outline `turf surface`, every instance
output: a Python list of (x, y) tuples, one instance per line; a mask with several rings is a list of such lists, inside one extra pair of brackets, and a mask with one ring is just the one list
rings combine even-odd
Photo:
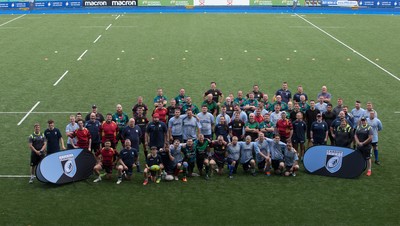
[[(266, 177), (259, 175), (254, 178), (241, 172), (232, 180), (217, 176), (207, 182), (200, 178), (190, 178), (188, 183), (177, 182), (142, 185), (142, 176), (138, 173), (132, 182), (124, 182), (118, 186), (112, 181), (103, 181), (99, 184), (92, 183), (93, 178), (86, 181), (59, 187), (38, 183), (29, 186), (26, 178), (0, 178), (0, 186), (3, 193), (0, 210), (0, 225), (41, 225), (136, 224), (140, 225), (159, 224), (186, 224), (239, 225), (249, 224), (354, 225), (399, 224), (397, 191), (400, 186), (397, 161), (399, 157), (395, 144), (399, 114), (398, 101), (399, 81), (293, 14), (265, 15), (250, 14), (182, 15), (135, 15), (125, 14), (117, 19), (112, 15), (28, 15), (0, 27), (0, 54), (1, 58), (0, 79), (0, 112), (24, 112), (11, 114), (2, 113), (3, 126), (1, 131), (2, 145), (0, 174), (28, 174), (29, 152), (27, 146), (27, 137), (32, 131), (34, 122), (41, 122), (43, 131), (49, 118), (54, 119), (57, 127), (64, 131), (69, 114), (34, 113), (39, 112), (88, 112), (92, 104), (97, 104), (101, 113), (114, 112), (116, 103), (121, 103), (128, 114), (138, 95), (144, 96), (146, 103), (150, 105), (158, 87), (163, 87), (168, 98), (175, 97), (183, 86), (196, 104), (200, 106), (202, 93), (209, 88), (209, 83), (214, 80), (225, 95), (238, 90), (250, 91), (253, 84), (259, 84), (261, 90), (272, 97), (283, 81), (288, 81), (290, 90), (295, 93), (297, 84), (302, 84), (310, 98), (315, 98), (322, 85), (327, 85), (335, 101), (337, 97), (343, 97), (346, 104), (353, 108), (355, 100), (372, 101), (385, 128), (380, 134), (380, 146), (382, 166), (373, 166), (373, 177), (348, 180), (307, 175), (302, 169), (296, 178)], [(400, 72), (398, 67), (399, 27), (400, 18), (391, 16), (321, 15), (306, 15), (306, 19), (397, 76)], [(17, 124), (38, 100), (40, 105), (18, 127)], [(0, 16), (0, 24), (18, 16)], [(56, 86), (52, 86), (66, 70), (70, 71)], [(85, 50), (88, 50), (81, 60), (77, 60)], [(93, 43), (99, 35), (103, 35), (97, 42)]]

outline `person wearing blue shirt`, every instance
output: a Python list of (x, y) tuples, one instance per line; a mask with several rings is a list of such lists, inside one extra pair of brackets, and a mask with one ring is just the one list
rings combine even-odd
[(367, 119), (367, 123), (371, 126), (373, 135), (372, 138), (371, 144), (374, 152), (375, 162), (375, 164), (380, 165), (380, 162), (378, 156), (378, 132), (382, 130), (383, 128), (381, 121), (377, 118), (375, 116), (375, 112), (371, 110), (370, 115)]

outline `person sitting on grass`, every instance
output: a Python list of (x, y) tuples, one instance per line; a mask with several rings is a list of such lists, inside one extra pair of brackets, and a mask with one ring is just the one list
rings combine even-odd
[(286, 145), (286, 148), (284, 152), (284, 163), (286, 170), (284, 175), (286, 176), (290, 176), (291, 174), (294, 178), (296, 175), (296, 170), (297, 172), (299, 168), (298, 161), (298, 156), (296, 151), (292, 146), (292, 145), (291, 141), (288, 141)]
[(94, 168), (94, 172), (99, 177), (92, 182), (96, 183), (102, 180), (100, 173), (101, 170), (104, 169), (106, 173), (106, 177), (107, 179), (111, 179), (113, 167), (114, 167), (116, 160), (114, 160), (116, 156), (118, 153), (111, 146), (111, 142), (110, 140), (106, 140), (104, 144), (105, 146), (99, 151), (95, 154), (97, 158), (97, 163)]
[(138, 151), (135, 149), (131, 147), (131, 142), (128, 138), (124, 143), (125, 148), (124, 148), (120, 151), (118, 160), (119, 166), (117, 167), (118, 173), (118, 177), (117, 184), (120, 184), (122, 181), (122, 179), (131, 180), (133, 169), (133, 167), (136, 167), (138, 162)]
[(150, 177), (153, 182), (160, 183), (161, 179), (161, 172), (164, 167), (163, 166), (161, 156), (157, 154), (157, 147), (152, 145), (150, 154), (147, 156), (146, 163), (144, 171), (144, 180), (143, 185), (147, 185), (148, 183), (148, 178)]

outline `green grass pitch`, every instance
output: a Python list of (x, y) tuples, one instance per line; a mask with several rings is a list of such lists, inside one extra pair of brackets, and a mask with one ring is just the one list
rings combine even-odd
[[(142, 175), (136, 173), (134, 180), (117, 186), (115, 180), (92, 184), (93, 177), (86, 181), (58, 187), (37, 182), (29, 186), (27, 178), (0, 178), (1, 199), (0, 212), (0, 225), (250, 225), (399, 225), (399, 152), (397, 148), (399, 113), (399, 81), (295, 15), (285, 14), (268, 15), (258, 14), (166, 14), (138, 15), (126, 14), (117, 18), (112, 15), (27, 15), (0, 27), (0, 94), (1, 130), (0, 175), (27, 175), (29, 171), (29, 152), (26, 141), (36, 122), (40, 122), (43, 130), (49, 117), (54, 119), (58, 128), (64, 132), (69, 114), (50, 114), (34, 112), (88, 112), (92, 104), (97, 104), (101, 113), (114, 112), (116, 103), (121, 103), (128, 114), (138, 95), (144, 96), (147, 104), (151, 103), (158, 87), (162, 87), (169, 98), (175, 97), (182, 86), (199, 106), (202, 93), (209, 88), (209, 83), (214, 80), (225, 95), (238, 90), (250, 91), (253, 84), (258, 84), (261, 90), (272, 97), (283, 81), (288, 81), (290, 90), (295, 93), (297, 85), (302, 84), (310, 98), (315, 98), (322, 85), (327, 85), (335, 104), (337, 97), (342, 97), (347, 105), (353, 108), (355, 100), (372, 101), (384, 126), (379, 142), (381, 166), (373, 165), (373, 175), (352, 180), (307, 175), (302, 167), (296, 178), (249, 176), (241, 173), (233, 180), (216, 176), (207, 182), (200, 178), (190, 178), (188, 183), (177, 182), (142, 185)], [(306, 19), (396, 76), (400, 75), (398, 64), (399, 55), (400, 17), (394, 16), (322, 15), (305, 15)], [(16, 125), (39, 100), (39, 104), (20, 126)], [(0, 25), (18, 16), (4, 14), (0, 19)], [(57, 85), (52, 86), (66, 70), (70, 71)], [(81, 61), (76, 60), (87, 49)]]

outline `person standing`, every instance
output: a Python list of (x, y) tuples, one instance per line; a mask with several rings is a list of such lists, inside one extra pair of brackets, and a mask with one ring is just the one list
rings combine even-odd
[[(74, 115), (70, 115), (70, 122), (66, 127), (66, 133), (67, 137), (68, 137), (72, 136), (73, 132), (77, 129), (79, 128), (79, 127), (75, 120), (76, 120)], [(69, 139), (67, 139), (67, 149), (72, 149), (74, 148), (73, 145), (76, 145), (77, 141), (77, 139), (75, 138), (71, 140)], [(72, 145), (71, 143), (72, 141)]]
[[(302, 112), (298, 112), (296, 115), (296, 120), (292, 122), (293, 126), (293, 130), (292, 143), (294, 147), (295, 150), (299, 150), (298, 157), (302, 160), (303, 157), (305, 152), (305, 144), (307, 127), (306, 123), (303, 120), (303, 116)], [(300, 145), (300, 149), (299, 147)]]
[(129, 119), (128, 115), (124, 112), (123, 111), (122, 106), (121, 104), (117, 104), (116, 108), (116, 112), (112, 115), (113, 121), (117, 124), (118, 128), (118, 132), (116, 140), (116, 147), (119, 141), (121, 141), (121, 145), (124, 146), (124, 141), (122, 137), (121, 138), (121, 133), (126, 126), (129, 120)]
[[(65, 150), (64, 141), (61, 133), (59, 129), (55, 127), (54, 121), (51, 119), (49, 120), (48, 121), (48, 129), (46, 129), (44, 133), (46, 138), (47, 144), (47, 155), (55, 153), (60, 151), (61, 150)], [(60, 145), (61, 143), (61, 147), (60, 149)]]
[(144, 116), (146, 116), (148, 109), (147, 105), (143, 103), (143, 97), (141, 96), (139, 96), (137, 100), (137, 102), (132, 108), (132, 112), (134, 117), (136, 117), (137, 113), (138, 113), (138, 109), (142, 109), (142, 112)]
[(327, 123), (322, 120), (322, 115), (323, 114), (319, 113), (317, 115), (317, 121), (313, 122), (311, 125), (310, 134), (311, 138), (311, 142), (312, 142), (314, 146), (317, 145), (326, 145), (326, 144), (328, 137), (328, 131), (329, 129)]
[(288, 84), (287, 82), (283, 82), (282, 84), (282, 88), (276, 91), (274, 100), (276, 97), (276, 96), (280, 95), (282, 98), (282, 102), (286, 103), (287, 104), (290, 100), (291, 102), (292, 96), (291, 92), (288, 88)]
[(34, 132), (29, 136), (28, 140), (29, 146), (28, 146), (31, 152), (30, 162), (31, 174), (29, 182), (30, 184), (33, 183), (35, 176), (36, 168), (37, 166), (44, 157), (45, 156), (46, 144), (47, 142), (44, 133), (41, 133), (40, 128), (40, 124), (35, 122), (34, 127)]
[(102, 123), (105, 120), (103, 115), (99, 112), (97, 111), (97, 107), (96, 105), (92, 105), (92, 112), (91, 112), (87, 114), (85, 118), (85, 122), (90, 120), (90, 117), (91, 113), (94, 113), (96, 115), (96, 119), (100, 122)]
[(332, 96), (328, 91), (326, 86), (322, 86), (321, 91), (319, 94), (318, 92), (317, 99), (321, 98), (319, 97), (322, 96), (323, 96), (325, 104), (326, 103), (330, 103)]
[[(71, 140), (75, 137), (77, 138), (77, 144), (72, 146), (75, 148), (77, 148), (88, 149), (90, 152), (91, 150), (91, 135), (89, 131), (89, 130), (84, 127), (84, 123), (82, 119), (79, 119), (77, 123), (79, 127), (77, 128), (79, 129), (75, 130), (71, 137), (68, 139), (72, 139)], [(72, 144), (72, 141), (71, 142)]]
[[(129, 145), (134, 149), (137, 150), (138, 155), (139, 153), (140, 138), (142, 137), (142, 131), (140, 127), (136, 125), (135, 124), (135, 120), (134, 118), (130, 118), (127, 126), (121, 131), (121, 136), (124, 141), (130, 140), (128, 141), (130, 141)], [(135, 162), (137, 162), (137, 172), (140, 172), (140, 169), (139, 160)], [(145, 149), (144, 152), (145, 156), (147, 156), (147, 149)], [(139, 155), (137, 158), (139, 159)]]
[(165, 123), (161, 121), (160, 120), (160, 116), (156, 113), (154, 114), (153, 115), (153, 121), (148, 124), (146, 131), (146, 143), (148, 147), (156, 147), (157, 150), (164, 148), (164, 145), (168, 145), (168, 139), (167, 135), (168, 129)]
[(201, 126), (200, 131), (200, 133), (204, 135), (205, 137), (206, 138), (211, 140), (212, 138), (212, 134), (213, 128), (215, 124), (214, 120), (214, 116), (210, 113), (208, 111), (207, 105), (203, 105), (202, 108), (202, 112), (198, 114), (197, 115), (197, 119), (198, 117)]
[(359, 120), (361, 121), (360, 125), (356, 127), (354, 138), (357, 146), (356, 149), (358, 151), (362, 154), (367, 163), (367, 171), (366, 176), (371, 176), (372, 172), (371, 165), (371, 150), (372, 146), (371, 144), (373, 136), (372, 126), (368, 125), (365, 117), (363, 117)]
[(96, 115), (93, 113), (91, 113), (90, 118), (90, 120), (85, 123), (85, 128), (89, 130), (91, 137), (92, 142), (91, 143), (91, 150), (95, 153), (99, 151), (101, 147), (101, 138), (100, 134), (101, 124), (96, 118)]
[[(215, 101), (218, 106), (219, 106), (222, 101), (224, 100), (224, 96), (222, 92), (218, 89), (216, 87), (216, 82), (211, 82), (210, 85), (210, 89), (205, 92), (204, 94), (204, 98), (205, 98), (210, 94), (212, 94), (212, 98), (214, 102)], [(218, 113), (219, 112), (215, 113), (218, 114)]]
[(335, 146), (341, 147), (345, 147), (350, 148), (350, 146), (352, 142), (354, 137), (353, 133), (353, 129), (351, 127), (344, 118), (340, 123), (340, 127), (339, 125), (334, 131), (333, 138), (334, 136), (335, 142)]
[(361, 103), (358, 99), (355, 104), (355, 108), (352, 109), (351, 113), (353, 116), (354, 124), (355, 126), (359, 124), (359, 122), (362, 116), (364, 116), (365, 111), (362, 107), (361, 109)]
[(158, 96), (154, 97), (153, 102), (155, 107), (157, 107), (159, 102), (162, 102), (163, 106), (166, 106), (167, 104), (168, 98), (163, 94), (163, 90), (162, 88), (158, 88), (157, 91), (157, 95)]
[(311, 146), (312, 146), (312, 140), (311, 142), (312, 137), (310, 133), (311, 129), (311, 124), (317, 120), (317, 114), (319, 114), (320, 113), (318, 109), (315, 108), (315, 102), (314, 100), (310, 100), (310, 107), (305, 113), (305, 119), (307, 126), (307, 140), (308, 138), (307, 148)]
[(113, 121), (112, 120), (112, 114), (110, 113), (109, 112), (106, 116), (106, 121), (103, 122), (100, 129), (101, 133), (103, 147), (104, 147), (105, 141), (108, 140), (111, 142), (111, 146), (114, 150), (115, 149), (117, 140), (118, 127), (116, 123)]
[(383, 128), (381, 121), (377, 118), (375, 116), (375, 112), (371, 110), (370, 115), (367, 119), (367, 123), (371, 126), (373, 133), (373, 135), (371, 143), (374, 153), (375, 160), (375, 164), (380, 165), (380, 162), (378, 156), (378, 134)]
[[(328, 104), (327, 105), (327, 111), (322, 114), (323, 119), (327, 124), (329, 128), (331, 128), (333, 122), (336, 118), (336, 116), (333, 112), (332, 109), (333, 107), (331, 103), (330, 103)], [(335, 144), (335, 140), (333, 136), (333, 134), (331, 129), (329, 129), (328, 135), (330, 140), (330, 144), (333, 145)]]
[(282, 142), (286, 143), (286, 142), (291, 140), (293, 133), (293, 126), (289, 119), (287, 119), (285, 110), (281, 114), (281, 119), (278, 120), (276, 124), (276, 132), (274, 133), (278, 133), (280, 134), (280, 138)]
[[(134, 117), (136, 126), (137, 125), (141, 129), (141, 133), (139, 145), (142, 143), (145, 156), (145, 159), (147, 156), (147, 152), (148, 154), (145, 138), (146, 129), (149, 122), (149, 121), (146, 116), (145, 114), (144, 116), (143, 109), (141, 108), (139, 108), (136, 115)], [(138, 149), (137, 149), (138, 151), (140, 150)]]

